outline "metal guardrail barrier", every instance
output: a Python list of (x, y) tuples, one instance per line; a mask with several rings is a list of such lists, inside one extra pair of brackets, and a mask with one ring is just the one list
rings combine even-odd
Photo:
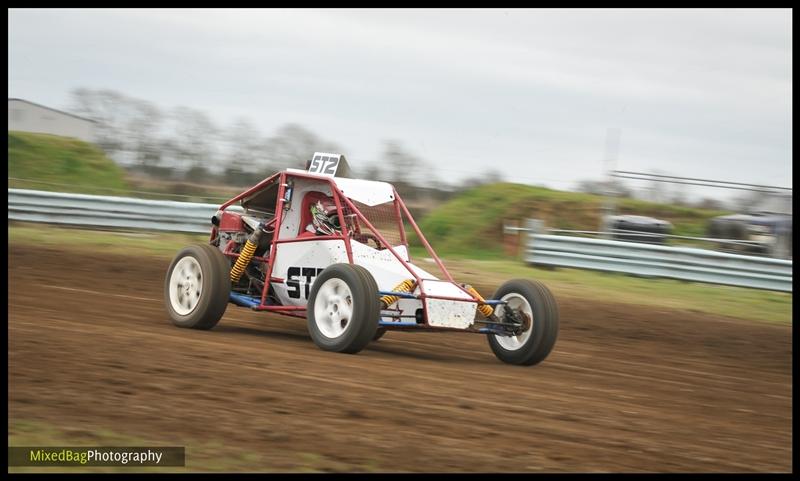
[(644, 277), (659, 277), (788, 292), (792, 292), (792, 261), (788, 260), (732, 254), (696, 248), (676, 247), (590, 238), (543, 234), (542, 226), (532, 221), (524, 230), (529, 232), (525, 246), (525, 262), (535, 265), (580, 268), (623, 273)]
[(656, 233), (647, 233), (639, 231), (623, 229), (610, 229), (606, 232), (591, 231), (583, 230), (561, 229), (548, 229), (548, 232), (553, 233), (579, 234), (600, 235), (605, 235), (624, 234), (629, 237), (638, 237), (646, 239), (678, 239), (698, 241), (709, 242), (720, 244), (728, 244), (736, 246), (757, 246), (761, 243), (754, 241), (732, 239), (727, 239), (704, 237), (695, 237)]
[[(782, 291), (792, 293), (792, 261), (779, 259), (731, 254), (702, 249), (645, 244), (601, 239), (544, 234), (545, 230), (542, 221), (528, 220), (525, 227), (507, 227), (507, 231), (528, 232), (525, 248), (525, 261), (535, 265), (582, 268), (625, 273), (646, 277), (660, 277)], [(8, 189), (8, 219), (12, 220), (93, 227), (154, 230), (193, 233), (208, 233), (211, 227), (210, 219), (218, 208), (218, 204), (209, 204), (61, 193), (21, 189)], [(241, 211), (241, 207), (231, 206), (232, 210)]]
[[(564, 229), (557, 229), (549, 228), (545, 231), (549, 233), (566, 234), (582, 234), (598, 236), (607, 236), (603, 238), (606, 238), (615, 234), (625, 234), (631, 237), (640, 237), (646, 239), (660, 238), (661, 239), (678, 239), (709, 242), (722, 245), (726, 244), (734, 246), (760, 246), (761, 243), (754, 241), (701, 237), (695, 237), (654, 233), (646, 233), (638, 231), (619, 229), (611, 229), (605, 232), (584, 230)], [(519, 227), (504, 225), (504, 234), (516, 234), (523, 232), (539, 231), (544, 232), (543, 227), (532, 228), (530, 227)]]
[[(211, 216), (218, 210), (219, 204), (210, 204), (140, 199), (125, 197), (88, 195), (20, 189), (8, 189), (8, 220), (110, 228), (155, 230), (164, 231), (194, 233), (209, 233), (211, 226)], [(241, 207), (232, 205), (231, 209), (241, 211)]]

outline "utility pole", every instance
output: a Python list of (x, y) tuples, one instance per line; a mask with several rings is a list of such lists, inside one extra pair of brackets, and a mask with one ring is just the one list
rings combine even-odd
[(616, 169), (620, 143), (621, 129), (617, 127), (609, 127), (607, 130), (605, 148), (604, 162), (605, 176), (604, 200), (601, 215), (599, 231), (603, 233), (602, 237), (607, 238), (611, 238), (606, 219), (615, 214), (615, 200), (616, 192), (613, 186), (613, 174)]

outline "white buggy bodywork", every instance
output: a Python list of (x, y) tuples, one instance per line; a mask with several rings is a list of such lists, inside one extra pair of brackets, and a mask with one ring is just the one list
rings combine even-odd
[[(285, 281), (271, 284), (282, 305), (305, 306), (310, 288), (316, 274), (331, 264), (348, 262), (345, 241), (340, 239), (320, 240), (311, 238), (292, 242), (278, 243), (272, 275)], [(442, 296), (463, 299), (467, 302), (438, 299), (425, 299), (428, 323), (433, 326), (457, 328), (467, 328), (474, 322), (477, 305), (468, 294), (448, 281), (442, 281), (432, 274), (410, 262), (407, 246), (399, 244), (391, 247), (413, 270), (422, 281), (411, 294), (424, 292), (426, 296)], [(401, 282), (414, 277), (389, 248), (380, 250), (350, 238), (353, 263), (364, 267), (373, 275), (380, 291), (390, 291)], [(332, 196), (327, 177), (319, 175), (319, 179), (308, 178), (309, 172), (288, 168), (286, 173), (302, 173), (305, 177), (295, 178), (291, 205), (284, 213), (278, 238), (282, 240), (293, 239), (301, 228), (303, 198), (310, 192), (320, 192), (328, 196)], [(390, 184), (384, 182), (333, 177), (339, 191), (351, 200), (369, 206), (391, 204), (394, 200), (394, 190)], [(400, 299), (392, 306), (400, 310), (402, 314), (413, 314), (423, 306), (423, 301), (416, 299)], [(301, 296), (297, 297), (290, 296), (290, 292), (294, 295), (299, 287)], [(392, 321), (391, 317), (383, 317), (383, 321)]]

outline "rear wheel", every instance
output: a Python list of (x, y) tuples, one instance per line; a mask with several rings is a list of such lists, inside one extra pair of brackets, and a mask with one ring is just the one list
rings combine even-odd
[(559, 316), (556, 301), (549, 289), (540, 282), (519, 279), (509, 281), (502, 285), (494, 295), (494, 299), (506, 301), (506, 305), (498, 304), (495, 309), (496, 314), (500, 319), (504, 318), (506, 309), (512, 309), (521, 315), (525, 330), (516, 336), (503, 336), (488, 334), (488, 342), (495, 355), (503, 362), (520, 365), (534, 365), (543, 361), (554, 347), (558, 333)]
[(224, 314), (229, 300), (230, 286), (229, 275), (230, 263), (217, 247), (206, 244), (188, 246), (181, 250), (172, 261), (168, 269), (164, 286), (164, 294), (166, 309), (174, 325), (180, 327), (198, 329), (212, 329)]
[(356, 353), (362, 350), (374, 337), (378, 328), (378, 322), (380, 314), (380, 305), (377, 286), (371, 274), (359, 266), (348, 264), (334, 264), (323, 270), (312, 285), (307, 307), (307, 316), (309, 333), (317, 346), (324, 350), (347, 353)]

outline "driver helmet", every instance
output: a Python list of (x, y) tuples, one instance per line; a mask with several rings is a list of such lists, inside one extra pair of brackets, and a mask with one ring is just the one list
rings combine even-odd
[(341, 233), (341, 229), (336, 205), (330, 198), (323, 201), (318, 201), (311, 205), (312, 223), (317, 235), (337, 235)]

